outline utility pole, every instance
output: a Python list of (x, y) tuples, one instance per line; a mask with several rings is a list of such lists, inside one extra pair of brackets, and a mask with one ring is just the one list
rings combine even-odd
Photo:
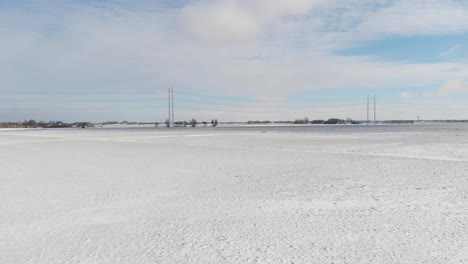
[(171, 127), (171, 90), (172, 89), (168, 88), (168, 127)]
[(171, 88), (172, 102), (172, 120), (173, 124), (172, 124), (174, 128), (175, 117), (174, 119), (174, 90), (175, 89)]
[(366, 120), (368, 126), (369, 124), (369, 94), (367, 97), (367, 119)]
[(374, 125), (376, 125), (376, 96), (374, 93)]

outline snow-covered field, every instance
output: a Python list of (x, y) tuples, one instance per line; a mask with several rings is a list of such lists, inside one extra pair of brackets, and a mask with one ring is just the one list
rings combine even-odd
[(16, 130), (0, 130), (0, 263), (306, 263), (468, 263), (468, 125), (439, 124), (406, 126), (356, 126), (277, 128), (257, 127), (253, 128), (119, 129)]

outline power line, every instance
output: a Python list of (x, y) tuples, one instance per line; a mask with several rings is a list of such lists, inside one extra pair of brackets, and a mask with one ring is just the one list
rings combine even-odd
[(125, 107), (65, 107), (59, 107), (61, 108), (55, 107), (26, 107), (22, 108), (12, 107), (0, 107), (0, 109), (5, 110), (89, 110), (110, 109), (143, 109), (165, 107), (167, 106), (159, 105), (155, 105), (153, 106), (145, 106)]
[(405, 105), (403, 105), (392, 103), (382, 103), (383, 107), (387, 107), (397, 109), (402, 109), (418, 111), (430, 111), (434, 110), (438, 111), (445, 110), (463, 110), (467, 109), (459, 106), (455, 107), (452, 105), (449, 107), (438, 106), (428, 105), (411, 105), (414, 107), (409, 107)]
[(50, 91), (18, 91), (0, 90), (0, 94), (68, 94), (72, 95), (83, 94), (160, 94), (164, 92), (158, 91), (101, 91), (91, 92), (93, 91), (86, 92), (82, 91), (78, 92)]
[[(261, 99), (241, 98), (230, 97), (216, 96), (207, 95), (190, 93), (182, 92), (173, 92), (177, 94), (190, 96), (197, 97), (201, 97), (212, 98), (230, 100), (244, 101), (261, 102), (268, 102), (287, 103), (311, 103), (311, 101), (301, 100), (277, 100)], [(361, 99), (356, 99), (354, 100), (346, 100), (349, 101), (361, 101)]]
[[(133, 102), (156, 101), (168, 100), (169, 123), (174, 122), (174, 111), (175, 105), (174, 94), (201, 98), (197, 100), (184, 99), (183, 97), (177, 99), (182, 105), (179, 109), (195, 110), (215, 112), (255, 114), (287, 114), (283, 111), (262, 111), (236, 110), (231, 107), (257, 108), (274, 109), (296, 109), (304, 114), (329, 113), (345, 113), (349, 112), (362, 111), (363, 109), (354, 107), (359, 106), (363, 106), (363, 104), (329, 105), (317, 105), (313, 102), (309, 100), (277, 100), (261, 99), (241, 98), (217, 96), (180, 92), (175, 92), (172, 88), (168, 88), (168, 99), (163, 98), (109, 99), (56, 99), (52, 98), (40, 99), (0, 99), (1, 102)], [(44, 91), (0, 91), (0, 94), (29, 94), (38, 95), (42, 94), (47, 95), (100, 95), (123, 94), (158, 94), (163, 92), (157, 91), (120, 91), (70, 92)], [(161, 105), (154, 105), (150, 106), (133, 106), (127, 107), (123, 106), (105, 107), (9, 107), (0, 107), (3, 110), (95, 110), (118, 109), (146, 109), (151, 108), (168, 107)], [(184, 103), (196, 103), (202, 105), (209, 105), (228, 106), (232, 109), (225, 109), (184, 106)], [(302, 106), (296, 105), (292, 106), (288, 105), (282, 105), (278, 106), (272, 105), (255, 105), (254, 102), (277, 103), (304, 103), (309, 105)], [(218, 101), (214, 102), (208, 98), (250, 102), (254, 105), (238, 104)], [(317, 111), (308, 111), (315, 108)], [(344, 100), (347, 101), (358, 101), (356, 100)], [(324, 109), (316, 109), (318, 108), (326, 108)]]
[(399, 113), (412, 114), (416, 114), (420, 112), (421, 111), (407, 111), (391, 110), (387, 110), (384, 112), (392, 112)]
[[(216, 109), (202, 108), (182, 107), (178, 107), (182, 109), (195, 110), (200, 110), (205, 111), (220, 112), (239, 113), (262, 114), (284, 114), (284, 112), (264, 112), (248, 111), (230, 110)], [(313, 113), (341, 113), (353, 111), (361, 111), (364, 109), (346, 109), (348, 110), (344, 110), (320, 111), (309, 111), (305, 112), (308, 114)]]
[(259, 105), (246, 105), (232, 104), (226, 103), (210, 102), (193, 100), (181, 99), (177, 99), (177, 101), (184, 102), (189, 102), (203, 104), (207, 104), (225, 106), (247, 107), (262, 108), (270, 108), (279, 109), (283, 108), (288, 109), (305, 109), (313, 107), (343, 107), (358, 106), (362, 106), (362, 104), (358, 104), (340, 105), (332, 106), (334, 105), (322, 105), (304, 106), (271, 106)]
[(5, 102), (129, 102), (148, 101), (158, 101), (167, 100), (163, 98), (154, 98), (152, 99), (0, 99), (0, 101)]
[[(437, 109), (438, 110), (445, 110), (450, 109), (456, 110), (456, 108), (454, 109), (453, 105), (452, 105), (449, 107), (445, 107), (441, 105), (419, 105), (415, 104), (407, 105), (395, 103), (383, 103), (382, 105), (394, 108), (409, 109), (415, 109), (412, 107), (418, 107), (425, 108), (433, 110)], [(456, 106), (459, 108), (460, 108), (460, 106)]]

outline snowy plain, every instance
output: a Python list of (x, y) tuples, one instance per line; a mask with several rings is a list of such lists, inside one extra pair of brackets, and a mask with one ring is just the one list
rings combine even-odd
[(468, 263), (468, 125), (464, 124), (400, 125), (396, 126), (354, 126), (183, 128), (169, 130), (165, 128), (38, 129), (0, 130), (0, 263), (363, 263)]

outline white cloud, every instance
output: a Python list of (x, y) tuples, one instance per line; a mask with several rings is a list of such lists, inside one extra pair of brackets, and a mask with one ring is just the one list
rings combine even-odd
[(417, 96), (417, 95), (413, 93), (403, 92), (404, 93), (400, 93), (400, 98), (406, 99), (410, 99), (418, 97)]
[(182, 14), (184, 25), (195, 37), (202, 39), (207, 39), (211, 41), (229, 40), (242, 40), (254, 38), (261, 32), (262, 26), (260, 21), (252, 14), (243, 9), (232, 2), (228, 3), (223, 2), (216, 4), (200, 3), (186, 7), (183, 11)]
[(277, 0), (228, 0), (224, 1), (198, 1), (189, 4), (182, 9), (181, 16), (183, 26), (192, 34), (199, 39), (209, 41), (243, 41), (259, 38), (267, 30), (287, 17), (303, 15), (308, 13), (325, 1), (321, 0), (293, 0), (289, 1)]
[(325, 13), (328, 17), (326, 27), (333, 30), (333, 34), (327, 34), (332, 43), (336, 48), (345, 49), (352, 45), (360, 45), (364, 41), (375, 40), (383, 37), (404, 36), (439, 36), (464, 33), (468, 31), (468, 2), (464, 1), (450, 0), (414, 0), (410, 1), (404, 0), (350, 0), (345, 2), (337, 0), (332, 0)]
[(466, 82), (462, 80), (450, 80), (442, 85), (438, 90), (434, 91), (428, 91), (423, 93), (424, 98), (425, 97), (444, 97), (451, 96), (459, 94), (468, 94), (468, 82)]
[(446, 83), (439, 89), (438, 94), (438, 95), (442, 96), (446, 96), (463, 93), (468, 93), (468, 83), (464, 82), (461, 80), (453, 80)]
[(446, 58), (451, 57), (457, 54), (458, 54), (462, 47), (463, 46), (459, 44), (455, 44), (448, 49), (440, 53), (440, 57)]
[(356, 30), (367, 33), (384, 34), (413, 35), (442, 34), (442, 35), (465, 32), (468, 30), (468, 13), (466, 12), (467, 4), (463, 1), (449, 0), (442, 1), (438, 0), (414, 0), (410, 1), (404, 0), (397, 0), (385, 7), (369, 13), (365, 19)]
[[(371, 57), (336, 55), (334, 51), (385, 34), (439, 34), (445, 28), (447, 33), (465, 31), (465, 15), (453, 9), (461, 7), (453, 1), (433, 1), (435, 11), (422, 2), (394, 1), (338, 1), (296, 0), (292, 1), (274, 0), (228, 0), (224, 1), (192, 1), (181, 7), (154, 7), (154, 2), (147, 1), (144, 8), (126, 8), (136, 4), (132, 0), (122, 4), (104, 3), (99, 7), (82, 4), (62, 4), (58, 7), (35, 13), (19, 10), (0, 10), (0, 21), (9, 27), (3, 28), (0, 37), (0, 68), (2, 72), (2, 86), (18, 90), (145, 90), (149, 89), (162, 90), (172, 85), (179, 91), (198, 91), (221, 95), (242, 95), (286, 98), (299, 92), (332, 89), (383, 89), (430, 85), (434, 83), (461, 79), (468, 75), (468, 64), (458, 61), (425, 64), (421, 63), (391, 63), (379, 61)], [(452, 21), (445, 21), (449, 12), (454, 12)], [(144, 113), (145, 117), (154, 118), (154, 113)]]
[(436, 94), (436, 93), (429, 91), (425, 91), (427, 92), (423, 92), (422, 95), (423, 97), (428, 98), (434, 97)]

